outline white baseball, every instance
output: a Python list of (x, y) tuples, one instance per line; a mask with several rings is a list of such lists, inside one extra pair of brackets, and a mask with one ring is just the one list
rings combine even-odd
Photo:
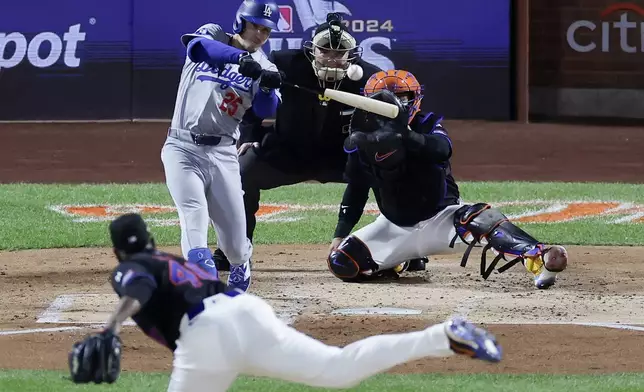
[(360, 66), (355, 64), (351, 64), (348, 68), (347, 71), (347, 75), (350, 80), (357, 81), (361, 79), (363, 75), (363, 70)]

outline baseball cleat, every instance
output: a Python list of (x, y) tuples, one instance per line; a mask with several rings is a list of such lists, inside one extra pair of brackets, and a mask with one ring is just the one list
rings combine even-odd
[(466, 320), (458, 318), (455, 318), (448, 321), (445, 326), (445, 331), (449, 340), (451, 350), (455, 353), (490, 362), (499, 362), (502, 357), (502, 350), (495, 337), (487, 331), (474, 325)]
[(424, 257), (423, 258), (413, 259), (409, 261), (409, 265), (408, 266), (407, 271), (411, 272), (416, 271), (422, 271), (426, 270), (426, 265), (428, 262), (428, 258)]
[(406, 271), (412, 272), (415, 271), (423, 271), (426, 269), (425, 265), (429, 260), (426, 258), (418, 258), (416, 259), (412, 259), (404, 262), (400, 264), (393, 268), (394, 271), (399, 274)]
[(393, 268), (393, 271), (399, 274), (407, 270), (407, 269), (409, 265), (409, 261), (406, 261), (402, 263)]
[(547, 289), (554, 285), (556, 281), (556, 277), (557, 273), (555, 272), (549, 271), (545, 269), (537, 276), (535, 276), (534, 281), (535, 286), (539, 289)]
[(539, 289), (547, 289), (555, 284), (558, 272), (561, 272), (567, 268), (568, 255), (566, 249), (561, 246), (553, 246), (546, 251), (543, 255), (543, 264), (541, 269), (536, 275), (535, 273), (534, 282), (535, 286)]
[(187, 261), (194, 264), (198, 265), (202, 269), (207, 272), (217, 277), (219, 277), (215, 262), (213, 258), (212, 254), (208, 248), (194, 248), (189, 251), (187, 257)]
[(237, 266), (231, 264), (230, 272), (227, 283), (230, 287), (239, 289), (245, 292), (247, 291), (251, 282), (251, 272), (250, 261)]

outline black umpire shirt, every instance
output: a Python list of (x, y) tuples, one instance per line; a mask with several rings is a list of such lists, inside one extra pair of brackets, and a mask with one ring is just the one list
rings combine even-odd
[(403, 168), (395, 177), (380, 177), (378, 171), (360, 151), (355, 151), (349, 155), (345, 174), (348, 182), (341, 204), (338, 221), (334, 237), (347, 237), (361, 217), (369, 195), (369, 189), (373, 190), (380, 212), (390, 221), (398, 226), (409, 227), (432, 217), (447, 206), (458, 203), (459, 195), (458, 187), (451, 173), (450, 159), (452, 152), (452, 145), (446, 130), (435, 116), (417, 113), (410, 125), (411, 129), (423, 135), (423, 144), (409, 146)]
[[(353, 108), (333, 100), (325, 101), (319, 96), (291, 86), (283, 85), (280, 89), (282, 97), (282, 102), (277, 109), (275, 126), (266, 137), (255, 135), (254, 140), (259, 142), (263, 137), (262, 153), (266, 159), (283, 168), (293, 168), (337, 167), (342, 172), (347, 156), (343, 151), (343, 142), (346, 137)], [(285, 73), (288, 82), (314, 89), (319, 89), (319, 82), (309, 61), (302, 49), (289, 49), (271, 52), (269, 58), (277, 68)], [(360, 59), (357, 64), (363, 68), (363, 76), (359, 81), (353, 81), (345, 76), (337, 90), (358, 94), (372, 75), (381, 69)], [(327, 86), (334, 87), (331, 82)], [(248, 140), (247, 136), (241, 138)]]
[(182, 317), (189, 312), (193, 312), (201, 306), (203, 299), (229, 290), (226, 285), (210, 274), (191, 263), (187, 263), (183, 258), (155, 250), (138, 253), (119, 263), (112, 273), (111, 282), (113, 288), (119, 297), (127, 296), (138, 300), (142, 306), (141, 310), (132, 318), (144, 333), (159, 343), (174, 351), (176, 347), (176, 341), (180, 335), (179, 328)]

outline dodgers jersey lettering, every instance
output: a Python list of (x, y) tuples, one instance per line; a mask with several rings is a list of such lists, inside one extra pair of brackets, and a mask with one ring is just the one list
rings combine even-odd
[[(251, 107), (254, 96), (259, 90), (259, 80), (255, 81), (239, 73), (239, 64), (225, 64), (223, 69), (216, 69), (204, 62), (198, 64), (193, 62), (186, 56), (180, 80), (171, 127), (188, 130), (197, 133), (219, 135), (227, 135), (235, 139), (239, 139), (239, 124), (247, 110)], [(210, 23), (202, 26), (193, 34), (186, 36), (198, 37), (215, 40), (228, 44), (231, 38), (219, 25)], [(277, 71), (276, 66), (268, 60), (262, 49), (250, 54), (265, 70)], [(279, 90), (275, 89), (276, 93), (279, 98)]]

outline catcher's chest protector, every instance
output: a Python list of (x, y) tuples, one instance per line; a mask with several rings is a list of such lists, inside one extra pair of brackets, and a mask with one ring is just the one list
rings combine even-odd
[(394, 181), (400, 179), (406, 171), (406, 154), (404, 149), (401, 144), (400, 148), (385, 152), (374, 149), (366, 149), (360, 152), (360, 161), (363, 169), (369, 172), (374, 178), (379, 183), (390, 181)]

